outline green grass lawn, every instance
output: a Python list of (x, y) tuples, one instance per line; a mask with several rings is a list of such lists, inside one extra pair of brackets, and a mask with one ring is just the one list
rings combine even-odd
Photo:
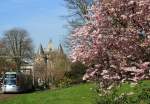
[(131, 85), (127, 83), (122, 84), (120, 88), (117, 90), (119, 94), (124, 93), (134, 92), (136, 94), (143, 90), (143, 89), (150, 88), (150, 80), (146, 80), (144, 81), (140, 81), (135, 87), (131, 87)]
[(18, 95), (9, 99), (2, 101), (0, 101), (0, 104), (92, 104), (94, 101), (94, 96), (95, 96), (93, 92), (95, 92), (91, 89), (95, 86), (91, 84), (80, 84), (82, 85), (77, 85), (72, 87), (63, 89), (55, 90), (49, 91), (51, 90), (41, 92), (37, 92), (33, 93), (20, 95), (18, 97)]
[[(50, 90), (38, 92), (24, 94), (20, 95), (15, 95), (17, 96), (1, 101), (0, 100), (0, 104), (95, 104), (96, 96), (97, 96), (95, 92), (95, 85), (93, 84), (79, 84), (81, 85), (76, 85), (69, 88), (60, 89), (54, 90)], [(123, 93), (134, 92), (134, 96), (135, 96), (144, 88), (150, 88), (150, 80), (148, 81), (143, 81), (135, 87), (131, 87), (128, 83), (123, 84), (118, 90), (117, 88), (117, 92), (120, 96)], [(144, 104), (148, 104), (146, 103), (141, 103)]]

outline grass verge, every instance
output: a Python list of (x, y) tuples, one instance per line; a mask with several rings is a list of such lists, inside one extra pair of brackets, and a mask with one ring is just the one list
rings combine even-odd
[(82, 85), (77, 85), (69, 88), (54, 90), (53, 91), (49, 90), (41, 92), (37, 92), (33, 93), (20, 95), (18, 97), (18, 95), (12, 98), (6, 100), (0, 101), (0, 104), (92, 104), (94, 101), (94, 91), (92, 90), (94, 87), (94, 85), (92, 84), (80, 84)]

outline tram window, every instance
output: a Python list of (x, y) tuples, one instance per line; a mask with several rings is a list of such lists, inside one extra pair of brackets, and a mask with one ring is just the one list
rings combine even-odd
[(4, 82), (5, 85), (16, 85), (16, 80), (13, 80), (5, 79)]
[(5, 78), (16, 78), (16, 74), (5, 74)]

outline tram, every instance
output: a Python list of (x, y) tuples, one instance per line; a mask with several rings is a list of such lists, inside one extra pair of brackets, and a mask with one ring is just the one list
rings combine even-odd
[(5, 93), (15, 93), (24, 92), (28, 91), (33, 90), (33, 82), (32, 77), (33, 76), (24, 74), (21, 72), (6, 72), (4, 75), (2, 83), (2, 92)]

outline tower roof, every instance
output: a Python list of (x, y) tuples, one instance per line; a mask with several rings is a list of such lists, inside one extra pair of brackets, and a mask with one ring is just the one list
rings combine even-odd
[(38, 51), (39, 56), (40, 55), (43, 55), (44, 54), (44, 50), (42, 44), (40, 44)]
[(62, 45), (60, 44), (58, 48), (58, 51), (62, 54), (64, 54), (64, 51)]

